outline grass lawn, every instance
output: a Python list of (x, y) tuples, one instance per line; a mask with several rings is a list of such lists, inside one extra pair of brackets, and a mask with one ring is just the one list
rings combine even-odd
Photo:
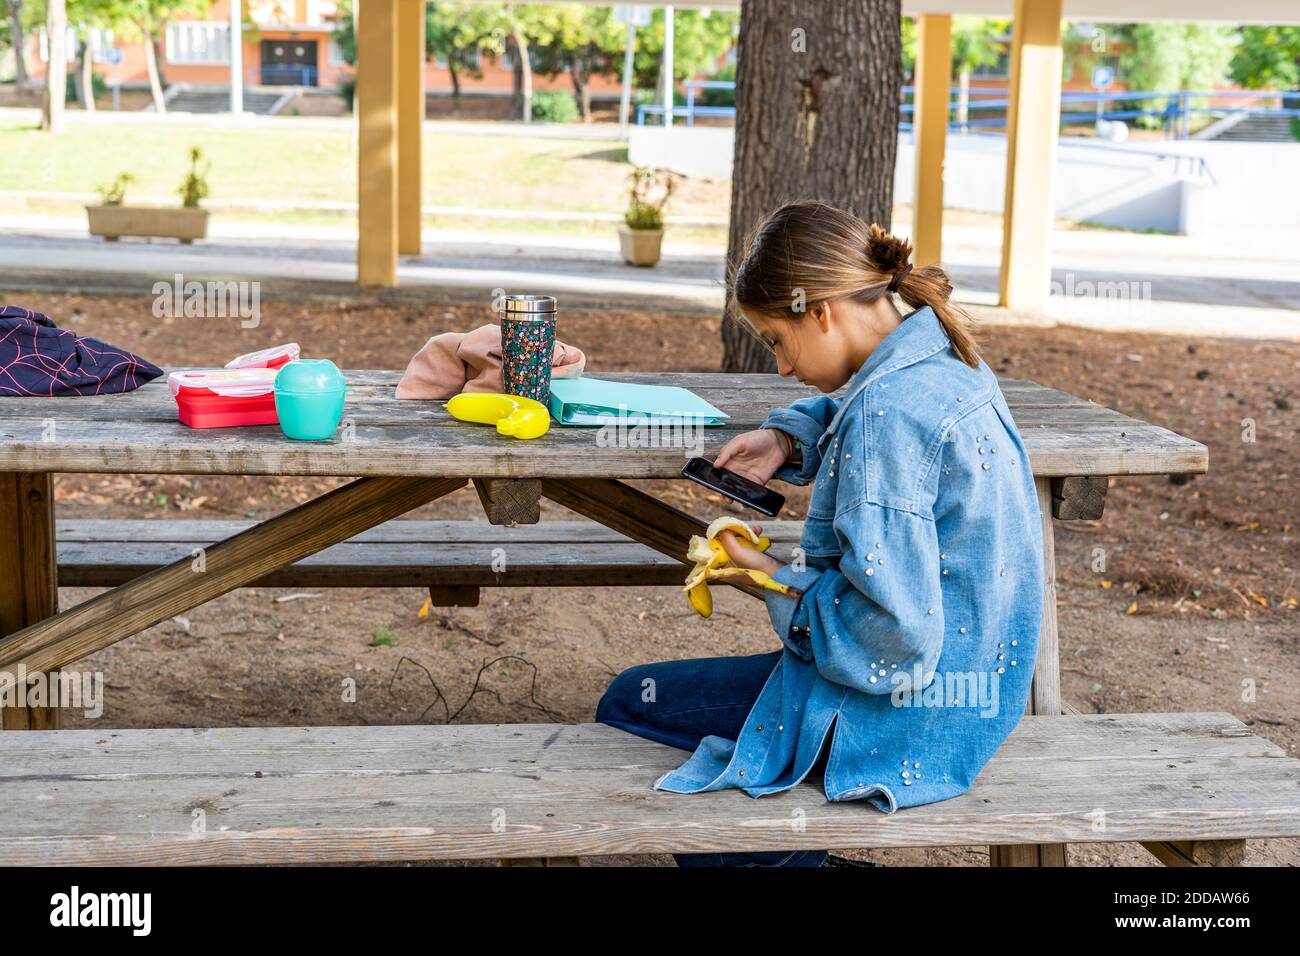
[[(15, 118), (0, 120), (0, 190), (87, 193), (125, 171), (136, 177), (127, 195), (163, 197), (174, 195), (186, 169), (188, 147), (199, 146), (210, 161), (211, 198), (292, 200), (306, 203), (355, 200), (357, 168), (352, 126), (294, 128), (281, 124), (264, 128), (91, 123), (69, 116), (64, 134), (52, 137)], [(447, 134), (425, 134), (423, 161), (424, 203), (432, 205), (621, 212), (625, 205), (629, 166), (626, 147), (622, 142)], [(678, 192), (669, 211), (680, 215), (725, 215), (729, 205), (729, 182), (689, 181)]]

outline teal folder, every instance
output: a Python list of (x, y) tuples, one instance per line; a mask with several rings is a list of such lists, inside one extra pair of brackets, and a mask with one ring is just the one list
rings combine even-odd
[(648, 424), (670, 424), (684, 422), (699, 425), (722, 425), (729, 416), (686, 388), (625, 383), (586, 377), (575, 379), (551, 379), (549, 408), (554, 418), (563, 425), (598, 425), (637, 422)]

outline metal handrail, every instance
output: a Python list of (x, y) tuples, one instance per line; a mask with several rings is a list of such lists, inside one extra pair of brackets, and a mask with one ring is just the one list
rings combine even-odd
[[(1219, 90), (1159, 91), (1155, 90), (1097, 91), (1066, 90), (1061, 93), (1061, 106), (1098, 105), (1098, 110), (1062, 110), (1061, 123), (1067, 124), (1135, 119), (1145, 116), (1161, 117), (1167, 138), (1187, 139), (1191, 132), (1190, 118), (1194, 115), (1225, 115), (1234, 114), (1300, 117), (1300, 91)], [(970, 87), (965, 90), (967, 119), (963, 122), (949, 121), (949, 131), (969, 132), (972, 128), (995, 129), (1006, 126), (1007, 118), (992, 116), (970, 117), (971, 112), (1006, 111), (1010, 105), (1008, 88)], [(693, 126), (696, 115), (735, 118), (735, 107), (696, 106), (696, 92), (701, 89), (735, 89), (735, 81), (691, 80), (683, 83), (687, 100), (684, 106), (674, 105), (671, 110), (672, 119), (683, 118), (688, 126)], [(1197, 99), (1280, 100), (1285, 105), (1264, 109), (1247, 106), (1193, 107), (1190, 102)], [(1164, 109), (1107, 109), (1106, 104), (1155, 99), (1165, 100)], [(665, 107), (660, 104), (642, 104), (637, 107), (636, 125), (643, 126), (647, 116), (665, 116)], [(900, 102), (900, 129), (912, 130), (909, 120), (915, 109), (914, 103)], [(903, 99), (916, 92), (915, 86), (903, 85), (900, 90)], [(949, 100), (950, 113), (961, 107), (959, 100)], [(962, 87), (949, 87), (949, 94), (962, 94)]]

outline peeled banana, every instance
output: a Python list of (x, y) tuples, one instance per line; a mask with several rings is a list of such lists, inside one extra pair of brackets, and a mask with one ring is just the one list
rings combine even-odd
[(465, 392), (452, 397), (443, 405), (453, 417), (463, 421), (485, 424), (495, 424), (498, 433), (521, 439), (532, 439), (542, 436), (549, 430), (550, 416), (548, 409), (542, 403), (530, 398), (502, 393), (478, 392)]
[(724, 567), (730, 558), (717, 536), (724, 530), (734, 531), (746, 537), (758, 551), (765, 552), (770, 546), (770, 538), (759, 535), (746, 523), (732, 516), (721, 516), (709, 525), (704, 536), (691, 536), (687, 554), (688, 559), (694, 562), (694, 567), (687, 578), (683, 590), (687, 591), (689, 603), (703, 617), (711, 617), (713, 604), (708, 582), (731, 575), (744, 574), (763, 587), (789, 594), (790, 589), (762, 571), (731, 566)]

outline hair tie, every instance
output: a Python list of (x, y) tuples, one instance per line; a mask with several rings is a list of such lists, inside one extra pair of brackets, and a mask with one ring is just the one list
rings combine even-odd
[(902, 280), (912, 271), (912, 264), (908, 263), (902, 270), (894, 274), (889, 283), (888, 288), (888, 293), (895, 293), (901, 284)]

